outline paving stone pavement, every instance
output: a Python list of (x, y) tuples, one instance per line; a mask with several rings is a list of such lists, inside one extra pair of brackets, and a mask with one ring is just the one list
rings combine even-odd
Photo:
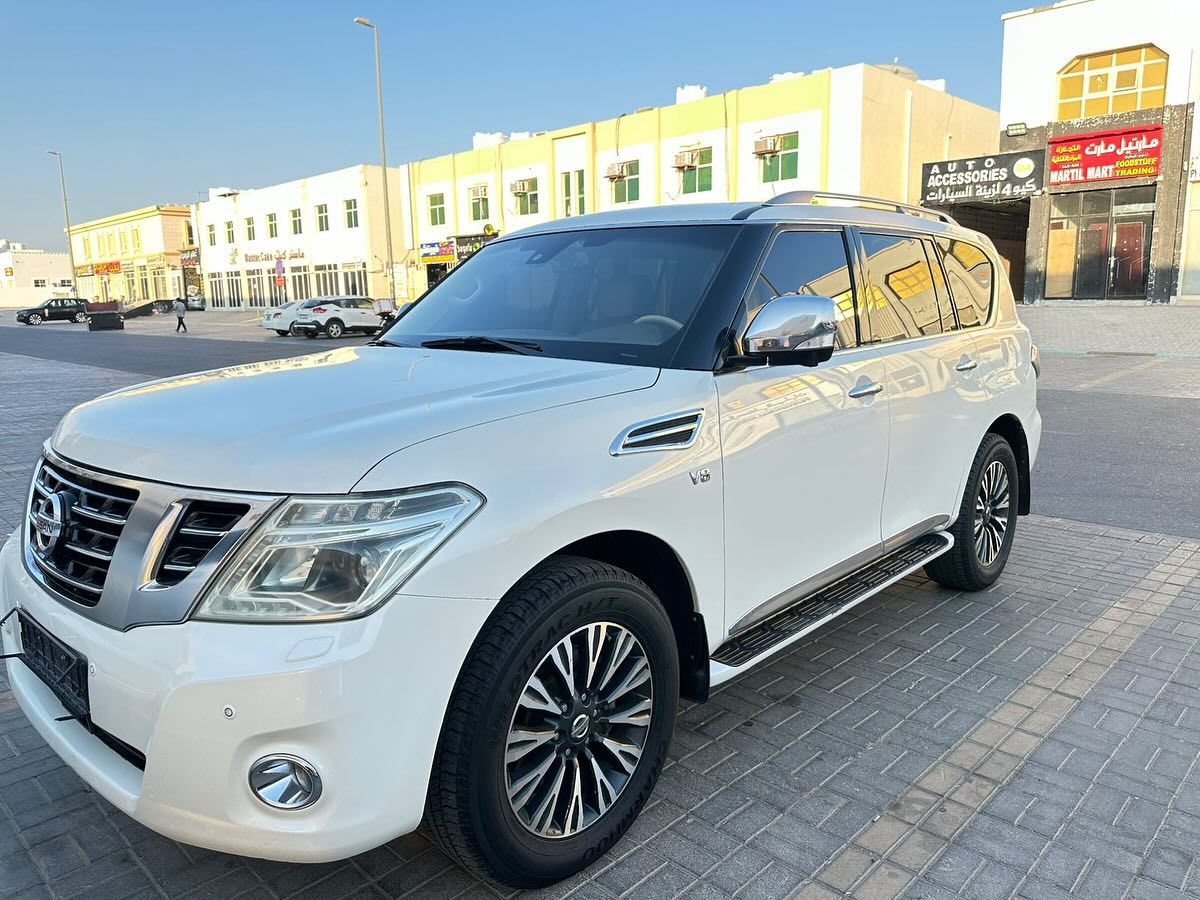
[[(1023, 519), (1008, 570), (992, 589), (971, 596), (942, 590), (921, 576), (906, 579), (753, 672), (717, 690), (708, 705), (681, 704), (672, 751), (651, 803), (622, 842), (588, 871), (533, 897), (863, 898), (1116, 897), (1200, 896), (1200, 774), (1196, 766), (1200, 734), (1200, 542), (1037, 516)], [(88, 789), (36, 735), (0, 676), (0, 897), (488, 897), (500, 893), (463, 872), (420, 832), (343, 862), (306, 867), (250, 860), (179, 845), (136, 824)], [(0, 355), (0, 373), (20, 369), (22, 382), (44, 377), (54, 389), (0, 394), (0, 521), (12, 528), (20, 518), (31, 461), (66, 407), (137, 379), (130, 373)]]
[(1131, 353), (1200, 358), (1200, 306), (1148, 305), (1139, 303), (1122, 306), (1019, 306), (1019, 318), (1029, 327), (1035, 342), (1044, 353)]

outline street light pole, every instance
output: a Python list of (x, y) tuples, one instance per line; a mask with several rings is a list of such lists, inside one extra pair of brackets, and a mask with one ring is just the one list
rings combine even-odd
[(395, 279), (390, 216), (390, 197), (388, 189), (388, 179), (383, 106), (379, 38), (379, 29), (365, 17), (357, 17), (352, 21), (372, 30), (374, 39), (375, 61), (378, 110), (378, 119), (381, 157), (387, 267), (387, 277), (393, 308), (396, 301)]
[(73, 243), (70, 231), (71, 227), (70, 223), (68, 202), (62, 156), (57, 150), (47, 150), (48, 154), (57, 157), (60, 171), (60, 181), (68, 246), (69, 263), (71, 274), (71, 296), (78, 298), (77, 277), (73, 252)]

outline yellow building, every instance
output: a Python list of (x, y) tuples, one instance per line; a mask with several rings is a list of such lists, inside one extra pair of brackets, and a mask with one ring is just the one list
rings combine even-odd
[(142, 208), (71, 226), (70, 235), (76, 266), (76, 278), (79, 296), (98, 301), (114, 300), (129, 303), (183, 296), (184, 290), (179, 254), (181, 249), (194, 243), (189, 207), (181, 205), (156, 205)]
[(994, 152), (998, 144), (998, 113), (949, 94), (940, 82), (921, 82), (907, 69), (858, 65), (776, 77), (769, 83), (706, 97), (701, 88), (680, 88), (675, 105), (640, 109), (616, 118), (527, 135), (477, 135), (474, 149), (409, 164), (410, 226), (419, 246), (408, 281), (416, 294), (490, 236), (561, 217), (618, 208), (675, 203), (762, 200), (787, 190), (814, 189), (878, 196), (915, 203), (921, 198), (921, 165), (925, 160)]

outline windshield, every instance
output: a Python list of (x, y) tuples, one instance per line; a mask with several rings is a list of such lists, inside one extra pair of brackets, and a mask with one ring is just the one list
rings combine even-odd
[[(381, 343), (411, 346), (446, 337), (482, 337), (531, 342), (546, 356), (653, 366), (667, 366), (736, 235), (734, 226), (707, 225), (612, 228), (532, 235), (490, 243), (458, 267), (394, 323)], [(482, 349), (477, 342), (458, 342), (458, 349)]]

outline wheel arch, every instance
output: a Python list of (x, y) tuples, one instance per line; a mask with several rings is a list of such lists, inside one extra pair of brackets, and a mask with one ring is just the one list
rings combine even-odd
[(674, 631), (680, 659), (680, 695), (697, 702), (707, 701), (709, 691), (709, 664), (707, 632), (703, 618), (696, 608), (696, 594), (687, 570), (679, 556), (667, 542), (649, 533), (633, 530), (614, 530), (594, 534), (574, 541), (558, 549), (546, 559), (562, 555), (580, 556), (619, 567), (635, 575), (647, 584), (665, 607)]
[(1018, 515), (1029, 515), (1031, 500), (1029, 447), (1024, 428), (1019, 419), (1014, 414), (1005, 414), (996, 419), (987, 429), (987, 433), (996, 434), (1006, 439), (1012, 448), (1017, 462), (1019, 479), (1018, 502)]

